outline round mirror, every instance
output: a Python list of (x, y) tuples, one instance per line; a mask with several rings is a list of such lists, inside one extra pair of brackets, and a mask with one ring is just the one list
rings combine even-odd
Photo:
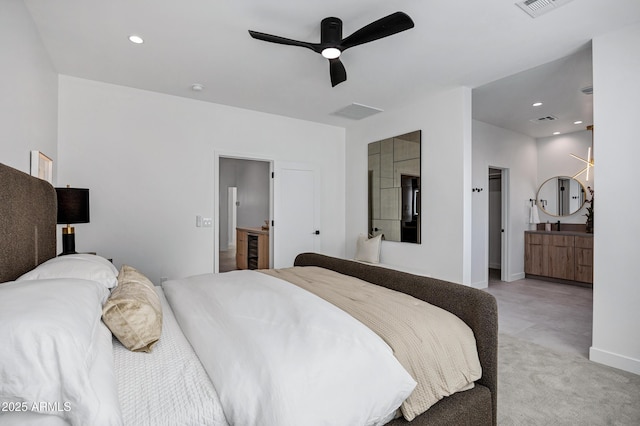
[(582, 183), (572, 177), (564, 176), (556, 176), (545, 181), (538, 190), (536, 197), (538, 205), (545, 213), (554, 216), (568, 216), (576, 213), (582, 208), (586, 200), (586, 190)]

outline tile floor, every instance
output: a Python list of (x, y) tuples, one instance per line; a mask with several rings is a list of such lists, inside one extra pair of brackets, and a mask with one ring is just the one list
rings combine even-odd
[(487, 291), (496, 297), (498, 303), (499, 323), (499, 332), (504, 333), (560, 351), (576, 354), (587, 358), (592, 338), (592, 289), (590, 288), (531, 279), (524, 279), (512, 282), (501, 282), (499, 271), (491, 271)]

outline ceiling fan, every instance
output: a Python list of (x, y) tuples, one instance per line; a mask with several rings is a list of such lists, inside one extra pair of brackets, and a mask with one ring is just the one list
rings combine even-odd
[(371, 23), (363, 27), (344, 39), (342, 37), (342, 21), (335, 17), (327, 17), (321, 21), (321, 43), (312, 43), (294, 40), (282, 37), (249, 30), (251, 37), (260, 40), (287, 45), (306, 47), (321, 55), (329, 60), (331, 81), (333, 87), (347, 79), (345, 68), (339, 58), (342, 52), (346, 49), (383, 38), (413, 28), (415, 24), (410, 17), (403, 12), (396, 12)]

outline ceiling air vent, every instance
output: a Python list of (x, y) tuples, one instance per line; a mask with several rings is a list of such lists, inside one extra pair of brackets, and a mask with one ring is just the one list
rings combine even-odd
[(529, 121), (536, 123), (542, 123), (546, 122), (553, 121), (557, 120), (558, 118), (552, 115), (548, 115), (536, 119), (532, 119)]
[(568, 3), (573, 0), (524, 0), (516, 3), (515, 4), (533, 18), (536, 18), (542, 15)]
[(359, 120), (370, 116), (383, 111), (384, 110), (356, 103), (352, 103), (352, 104), (337, 111), (332, 114), (335, 115), (355, 120)]

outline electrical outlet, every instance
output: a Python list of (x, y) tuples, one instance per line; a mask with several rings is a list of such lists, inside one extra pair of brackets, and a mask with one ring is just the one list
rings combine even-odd
[(202, 218), (202, 226), (205, 227), (212, 227), (212, 218)]

